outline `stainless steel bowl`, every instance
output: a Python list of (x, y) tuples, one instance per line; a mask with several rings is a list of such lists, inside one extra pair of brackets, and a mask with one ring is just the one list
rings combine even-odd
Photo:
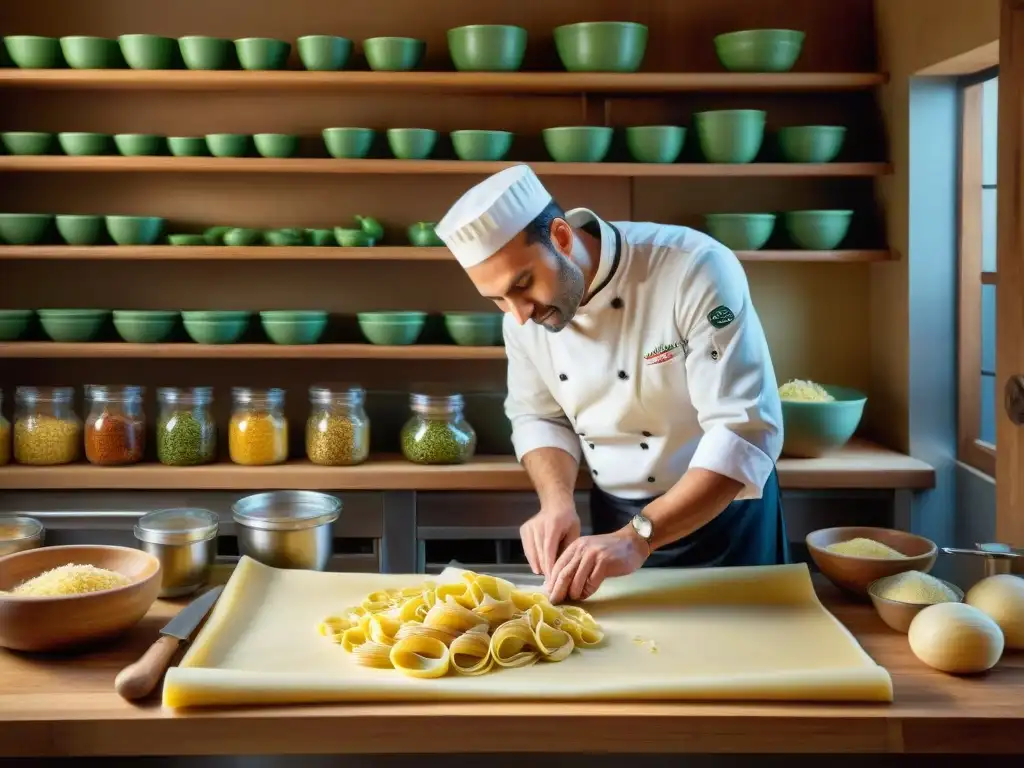
[(41, 547), (44, 541), (45, 530), (41, 522), (33, 518), (25, 516), (0, 516), (0, 557)]
[(236, 523), (239, 551), (268, 566), (290, 569), (324, 570), (330, 561), (333, 543), (332, 526), (341, 513), (342, 503), (338, 498), (327, 494), (309, 491), (272, 491), (248, 496), (241, 499), (232, 506), (233, 519)]
[(142, 516), (134, 527), (135, 536), (140, 543), (142, 550), (156, 557), (161, 562), (162, 570), (160, 597), (180, 597), (193, 593), (206, 583), (217, 553), (217, 537), (219, 526), (219, 517), (212, 511), (195, 508), (173, 508), (153, 512)]

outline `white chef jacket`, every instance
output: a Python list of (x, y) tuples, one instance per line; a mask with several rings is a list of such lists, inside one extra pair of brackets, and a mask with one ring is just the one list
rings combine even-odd
[(758, 499), (780, 453), (783, 439), (780, 397), (764, 331), (751, 300), (745, 273), (733, 252), (709, 236), (689, 228), (649, 223), (605, 222), (588, 209), (570, 210), (565, 217), (574, 228), (595, 220), (601, 231), (600, 260), (588, 299), (568, 326), (555, 334), (532, 322), (520, 326), (512, 315), (505, 315), (503, 329), (508, 361), (508, 391), (505, 406), (517, 459), (536, 448), (559, 447), (579, 460), (583, 454), (597, 486), (614, 497), (639, 500), (669, 491), (689, 467), (707, 469), (744, 483), (737, 499)]

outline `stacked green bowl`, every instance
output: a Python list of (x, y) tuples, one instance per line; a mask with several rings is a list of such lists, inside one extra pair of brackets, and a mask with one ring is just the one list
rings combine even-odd
[(116, 148), (122, 156), (155, 156), (163, 154), (166, 146), (166, 139), (162, 136), (151, 134), (133, 133), (129, 134), (115, 134), (113, 138)]
[(0, 241), (10, 245), (34, 245), (43, 241), (47, 236), (54, 221), (54, 216), (50, 214), (10, 213), (2, 213), (0, 217)]
[(433, 151), (437, 141), (438, 132), (432, 129), (416, 128), (390, 128), (386, 134), (389, 147), (396, 158), (407, 160), (420, 160), (427, 159)]
[(5, 342), (14, 341), (21, 337), (27, 329), (34, 313), (32, 310), (12, 309), (0, 309), (0, 340)]
[(119, 44), (121, 53), (128, 66), (132, 69), (141, 70), (168, 70), (174, 68), (178, 44), (175, 39), (158, 35), (146, 34), (127, 34), (119, 37)]
[(222, 242), (223, 246), (234, 247), (247, 247), (261, 245), (264, 239), (264, 234), (262, 230), (256, 228), (240, 227), (231, 228), (224, 232)]
[(648, 36), (648, 28), (644, 25), (632, 22), (601, 21), (577, 23), (556, 27), (553, 33), (557, 53), (566, 70), (572, 72), (610, 72), (629, 73), (638, 71), (644, 58)]
[(284, 41), (272, 38), (252, 37), (235, 40), (235, 49), (239, 63), (244, 70), (259, 71), (279, 70), (284, 69), (291, 51), (291, 44)]
[(444, 321), (447, 332), (456, 344), (462, 346), (493, 346), (500, 345), (503, 339), (502, 324), (504, 315), (499, 312), (449, 312), (444, 314)]
[(202, 246), (207, 245), (206, 239), (203, 235), (191, 234), (172, 234), (168, 236), (168, 241), (171, 246), (188, 247)]
[(298, 136), (290, 134), (270, 133), (262, 133), (253, 135), (253, 139), (257, 152), (264, 158), (289, 158), (297, 155), (299, 143)]
[(76, 343), (91, 341), (98, 335), (110, 313), (110, 310), (92, 309), (39, 309), (38, 314), (42, 328), (48, 337), (55, 342)]
[(860, 423), (866, 402), (866, 395), (851, 388), (825, 385), (824, 389), (833, 397), (834, 401), (808, 401), (782, 400), (782, 409), (784, 440), (782, 451), (784, 455), (799, 458), (814, 458), (842, 447), (851, 439)]
[(213, 156), (222, 158), (233, 157), (243, 157), (248, 153), (250, 144), (250, 136), (245, 134), (223, 133), (216, 133), (206, 135), (206, 144), (209, 151)]
[(363, 50), (369, 69), (376, 71), (407, 71), (416, 69), (423, 59), (426, 49), (426, 41), (418, 39), (405, 37), (376, 37), (363, 40)]
[(48, 155), (53, 148), (55, 137), (53, 133), (22, 131), (0, 132), (0, 139), (6, 151), (11, 155), (30, 156)]
[(95, 245), (103, 239), (106, 231), (104, 217), (100, 215), (88, 214), (61, 214), (56, 216), (56, 227), (59, 234), (67, 244), (77, 246), (88, 246)]
[(102, 69), (119, 68), (123, 66), (124, 61), (118, 41), (113, 39), (93, 36), (69, 36), (60, 38), (60, 46), (65, 60), (72, 69)]
[(111, 238), (117, 245), (128, 246), (152, 245), (159, 239), (166, 221), (160, 217), (125, 215), (107, 215), (105, 219), (108, 232)]
[(62, 67), (65, 63), (58, 38), (32, 35), (12, 35), (4, 37), (4, 46), (7, 54), (17, 67), (25, 69), (46, 69)]
[(234, 55), (234, 45), (231, 40), (207, 36), (185, 36), (178, 39), (179, 50), (185, 67), (190, 70), (219, 70), (228, 69), (232, 63)]
[(557, 162), (595, 163), (603, 161), (609, 152), (613, 136), (612, 127), (596, 126), (568, 126), (543, 129), (542, 134), (543, 142), (550, 156)]
[(277, 311), (260, 311), (261, 322), (264, 332), (273, 343), (281, 345), (309, 345), (318, 343), (326, 328), (329, 314), (325, 311), (303, 311), (277, 310)]
[(247, 311), (183, 311), (181, 314), (185, 331), (194, 342), (201, 344), (213, 345), (234, 343), (240, 339), (248, 328), (251, 313)]
[(705, 215), (708, 234), (734, 251), (751, 251), (760, 250), (767, 242), (775, 228), (776, 216), (770, 213), (717, 213)]
[(775, 29), (752, 29), (720, 34), (713, 39), (717, 56), (725, 69), (736, 72), (785, 72), (792, 69), (800, 55), (805, 36), (803, 31)]
[(130, 343), (158, 343), (170, 338), (180, 314), (176, 311), (164, 310), (114, 310), (113, 315), (113, 323), (116, 330), (123, 341)]
[(761, 148), (765, 131), (766, 113), (760, 110), (738, 109), (698, 112), (694, 116), (700, 147), (706, 160), (713, 163), (742, 164), (753, 162)]
[(188, 137), (178, 136), (167, 138), (168, 147), (171, 155), (177, 157), (186, 157), (209, 156), (210, 153), (206, 138), (201, 136)]
[(686, 133), (685, 128), (678, 126), (662, 125), (628, 126), (625, 131), (627, 147), (634, 160), (638, 162), (666, 164), (676, 162), (682, 150)]
[(339, 159), (358, 159), (365, 158), (371, 150), (375, 134), (374, 129), (358, 127), (331, 127), (323, 130), (322, 135), (328, 153), (331, 157)]
[(789, 211), (784, 214), (784, 222), (789, 236), (796, 245), (803, 249), (827, 251), (836, 249), (847, 236), (853, 218), (853, 210), (811, 210)]
[(447, 41), (454, 68), (459, 71), (474, 71), (505, 72), (518, 71), (522, 65), (527, 45), (527, 30), (521, 27), (509, 25), (483, 24), (476, 24), (449, 29), (447, 33)]
[(782, 127), (778, 133), (779, 146), (785, 159), (791, 162), (802, 163), (827, 163), (833, 161), (842, 149), (847, 129), (841, 126), (817, 125)]
[(343, 37), (326, 35), (309, 35), (301, 37), (297, 40), (297, 47), (300, 60), (305, 68), (310, 71), (335, 71), (344, 69), (350, 58), (353, 47), (352, 40)]
[(360, 329), (368, 341), (373, 345), (395, 346), (410, 345), (415, 343), (422, 332), (426, 317), (426, 312), (410, 311), (402, 312), (364, 312), (358, 313), (357, 318)]
[(112, 135), (94, 132), (62, 132), (57, 135), (58, 142), (62, 150), (69, 156), (94, 156), (110, 154), (113, 145)]
[(474, 130), (459, 130), (451, 132), (450, 136), (455, 154), (461, 161), (497, 161), (502, 159), (507, 155), (511, 148), (514, 136), (513, 132), (496, 130)]

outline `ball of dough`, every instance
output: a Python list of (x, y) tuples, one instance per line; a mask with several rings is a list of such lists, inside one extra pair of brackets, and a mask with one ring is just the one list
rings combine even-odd
[(1009, 574), (1000, 574), (988, 577), (980, 581), (968, 591), (965, 599), (966, 603), (979, 609), (992, 618), (999, 625), (1004, 635), (1006, 649), (1024, 650), (1024, 578)]
[(994, 620), (977, 608), (961, 603), (942, 603), (926, 607), (912, 620), (908, 633), (909, 644), (915, 655), (925, 664), (941, 671), (953, 674), (968, 674), (986, 671), (998, 663), (1004, 648), (1004, 640), (1002, 632)]

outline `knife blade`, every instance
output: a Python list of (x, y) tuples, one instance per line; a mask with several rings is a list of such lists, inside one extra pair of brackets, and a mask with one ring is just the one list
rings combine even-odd
[(223, 590), (223, 585), (219, 585), (202, 594), (185, 607), (160, 630), (160, 636), (139, 660), (124, 668), (115, 678), (114, 685), (118, 694), (127, 700), (136, 700), (148, 696), (155, 688), (182, 644), (187, 642), (217, 601)]

